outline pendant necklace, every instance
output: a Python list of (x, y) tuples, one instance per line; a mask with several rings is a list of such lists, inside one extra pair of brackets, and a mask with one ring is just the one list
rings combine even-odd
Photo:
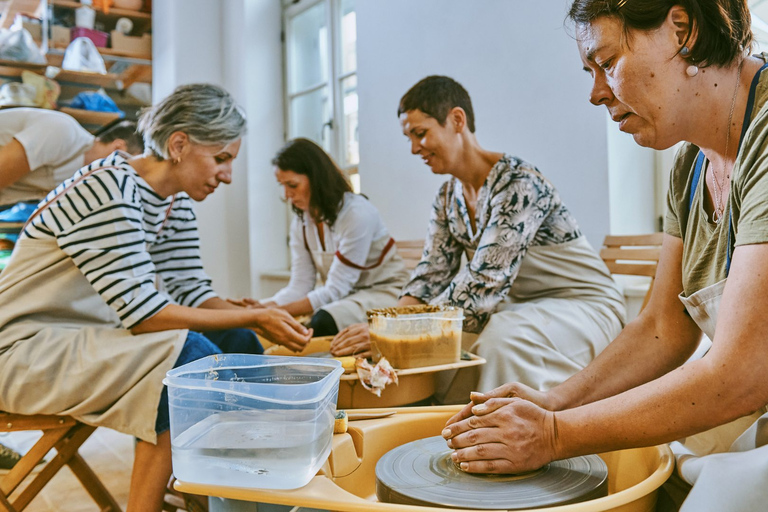
[(731, 125), (740, 83), (740, 77), (743, 64), (743, 59), (739, 65), (737, 75), (736, 85), (733, 94), (728, 121), (726, 133), (726, 142), (722, 168), (723, 179), (722, 184), (718, 179), (714, 166), (712, 166), (712, 179), (715, 190), (714, 199), (715, 206), (713, 214), (713, 219), (716, 224), (720, 224), (724, 215), (724, 206), (725, 200), (722, 196), (726, 186), (729, 181), (730, 176), (726, 174), (727, 158), (729, 149)]

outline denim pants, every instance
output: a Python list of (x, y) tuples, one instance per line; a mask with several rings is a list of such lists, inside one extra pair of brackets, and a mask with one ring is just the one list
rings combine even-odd
[[(203, 333), (189, 331), (180, 355), (174, 365), (175, 368), (207, 356), (216, 354), (227, 353), (262, 354), (263, 350), (257, 336), (253, 331), (248, 329), (239, 328), (216, 331), (210, 331)], [(156, 433), (160, 434), (170, 428), (170, 424), (167, 387), (164, 386), (159, 403), (155, 429)]]

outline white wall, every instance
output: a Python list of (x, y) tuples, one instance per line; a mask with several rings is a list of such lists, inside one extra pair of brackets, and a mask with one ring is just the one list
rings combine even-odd
[(171, 93), (177, 85), (195, 82), (211, 82), (227, 88), (245, 108), (248, 118), (249, 129), (234, 165), (232, 185), (220, 188), (196, 207), (200, 229), (203, 263), (217, 291), (224, 296), (260, 296), (258, 272), (285, 266), (286, 220), (269, 163), (273, 153), (283, 144), (282, 74), (280, 32), (281, 10), (278, 0), (164, 0), (153, 5), (153, 100), (157, 101)]
[(609, 229), (606, 113), (588, 103), (589, 77), (582, 69), (575, 42), (562, 27), (567, 5), (566, 0), (405, 0), (361, 1), (357, 3), (361, 173), (362, 189), (380, 209), (395, 239), (424, 238), (431, 201), (442, 179), (433, 175), (420, 159), (412, 155), (396, 116), (399, 99), (415, 82), (430, 74), (445, 74), (461, 82), (473, 98), (478, 138), (484, 148), (512, 153), (534, 164), (555, 184), (593, 246), (599, 246)]
[[(399, 99), (411, 85), (428, 74), (447, 74), (465, 85), (473, 99), (479, 141), (488, 149), (509, 152), (531, 162), (553, 181), (592, 244), (597, 247), (608, 231), (628, 233), (652, 230), (653, 223), (642, 205), (652, 205), (652, 193), (642, 179), (648, 159), (633, 142), (607, 132), (604, 110), (588, 104), (589, 76), (582, 71), (576, 45), (563, 26), (568, 0), (533, 2), (526, 0), (357, 0), (361, 173), (363, 190), (380, 209), (394, 237), (402, 239), (424, 238), (430, 204), (442, 178), (436, 177), (410, 151), (395, 114)], [(282, 46), (280, 42), (281, 12), (279, 0), (165, 0), (155, 3), (153, 19), (153, 93), (156, 101), (171, 92), (176, 85), (200, 80), (220, 84), (230, 90), (245, 107), (249, 118), (249, 131), (235, 165), (233, 186), (222, 187), (198, 207), (204, 264), (218, 291), (225, 296), (265, 296), (260, 273), (288, 267), (286, 212), (268, 162), (283, 142)], [(611, 173), (613, 202), (609, 205), (609, 158)]]
[(610, 233), (615, 234), (640, 234), (651, 233), (659, 230), (657, 205), (654, 199), (657, 188), (657, 151), (639, 146), (631, 135), (619, 131), (618, 126), (605, 112), (608, 138), (608, 154), (610, 193)]

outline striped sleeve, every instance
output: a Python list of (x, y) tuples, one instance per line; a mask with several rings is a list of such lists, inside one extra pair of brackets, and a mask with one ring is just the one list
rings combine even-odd
[(165, 227), (161, 230), (157, 242), (149, 249), (158, 274), (162, 279), (164, 288), (177, 303), (190, 307), (196, 307), (217, 295), (212, 288), (209, 276), (204, 272), (200, 252), (200, 243), (196, 219), (190, 198), (184, 194), (178, 194)]
[(32, 238), (54, 235), (61, 250), (67, 254), (105, 302), (116, 312), (125, 328), (130, 329), (156, 314), (168, 304), (168, 300), (159, 293), (155, 286), (155, 267), (145, 247), (145, 233), (142, 222), (142, 204), (134, 182), (121, 170), (105, 169), (97, 172), (79, 182), (58, 198), (34, 220), (25, 233)]

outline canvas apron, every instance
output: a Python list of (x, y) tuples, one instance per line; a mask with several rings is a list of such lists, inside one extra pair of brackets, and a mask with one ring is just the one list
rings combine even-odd
[[(693, 486), (680, 510), (687, 511), (726, 510), (741, 511), (762, 510), (768, 502), (768, 416), (768, 407), (764, 407), (752, 414), (670, 444), (677, 461), (676, 476)], [(727, 278), (686, 297), (680, 294), (680, 299), (692, 319), (710, 340), (714, 340), (716, 324), (722, 295)], [(699, 153), (695, 166), (689, 198), (689, 211), (701, 175), (704, 159), (703, 153)], [(733, 233), (730, 210), (727, 219), (729, 228), (726, 267), (726, 277), (730, 268)], [(753, 101), (754, 86), (749, 101)], [(747, 108), (747, 116), (751, 109)]]
[[(717, 510), (762, 510), (768, 500), (768, 421), (768, 409), (764, 407), (753, 414), (670, 444), (677, 460), (677, 475), (690, 484), (694, 485), (681, 510), (689, 511)], [(726, 283), (725, 279), (686, 297), (679, 297), (691, 317), (707, 336), (713, 339), (722, 293)]]
[[(523, 259), (516, 279), (506, 299), (499, 303), (487, 324), (479, 335), (463, 333), (462, 347), (486, 359), (486, 365), (459, 370), (455, 375), (441, 376), (437, 398), (443, 403), (466, 403), (470, 391), (489, 391), (507, 382), (521, 382), (535, 389), (547, 390), (562, 382), (583, 368), (618, 335), (624, 324), (624, 301), (608, 270), (583, 236), (575, 240), (555, 246), (529, 248)], [(573, 276), (590, 276), (579, 283)], [(468, 251), (467, 258), (474, 257), (474, 252)]]
[(318, 240), (315, 250), (310, 249), (304, 229), (305, 247), (310, 254), (322, 284), (326, 282), (332, 265), (337, 258), (343, 264), (361, 270), (360, 276), (350, 295), (320, 308), (329, 313), (340, 330), (356, 323), (367, 322), (366, 311), (370, 309), (396, 306), (401, 289), (407, 283), (409, 276), (401, 256), (397, 253), (394, 239), (386, 236), (372, 242), (367, 261), (363, 266), (356, 265), (338, 251), (332, 252), (323, 249)]
[(107, 427), (154, 443), (156, 439), (155, 423), (164, 374), (174, 366), (186, 338), (187, 330), (173, 330), (136, 335), (123, 328), (117, 314), (108, 306), (67, 254), (59, 248), (55, 239), (33, 239), (22, 236), (0, 280), (0, 410), (27, 415), (38, 414), (70, 415), (87, 424)]

